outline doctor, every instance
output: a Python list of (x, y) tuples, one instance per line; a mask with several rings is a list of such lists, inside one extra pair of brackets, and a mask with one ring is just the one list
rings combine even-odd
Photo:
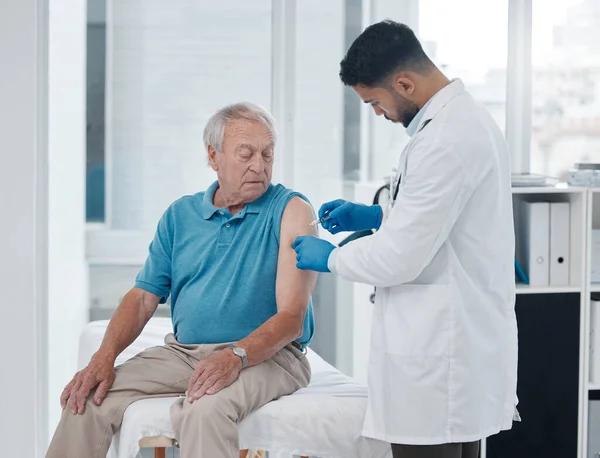
[(415, 35), (407, 26), (388, 20), (369, 26), (354, 42), (341, 63), (340, 79), (379, 115), (405, 127), (410, 139), (400, 157), (397, 176), (392, 189), (392, 203), (385, 209), (337, 200), (323, 205), (319, 212), (323, 227), (332, 233), (372, 229), (377, 232), (338, 248), (326, 241), (308, 235), (294, 240), (298, 268), (334, 273), (352, 281), (373, 285), (378, 289), (374, 308), (369, 371), (369, 399), (363, 435), (392, 443), (393, 458), (477, 458), (481, 439), (511, 428), (516, 407), (517, 357), (517, 328), (514, 307), (514, 242), (509, 153), (503, 135), (485, 108), (474, 100), (460, 80), (448, 80), (426, 55)]

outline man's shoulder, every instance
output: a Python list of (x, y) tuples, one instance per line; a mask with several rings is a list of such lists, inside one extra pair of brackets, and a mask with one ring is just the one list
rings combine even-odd
[[(307, 205), (311, 206), (310, 202), (307, 197), (300, 192), (292, 189), (288, 188), (281, 184), (273, 185), (273, 200), (279, 202), (283, 202), (285, 208), (291, 205), (294, 206), (300, 206)], [(292, 202), (297, 202), (293, 204)]]
[(294, 232), (294, 228), (299, 227), (303, 228), (308, 227), (308, 223), (314, 219), (314, 211), (308, 199), (301, 193), (280, 184), (274, 186), (273, 192), (271, 216), (274, 223), (275, 236), (279, 237), (281, 229)]
[(171, 203), (165, 212), (166, 215), (170, 215), (172, 217), (177, 217), (183, 214), (191, 212), (196, 212), (201, 211), (205, 193), (205, 191), (194, 194), (188, 195), (183, 196)]
[(312, 212), (312, 206), (308, 200), (302, 195), (298, 193), (298, 194), (291, 195), (285, 207), (285, 211), (294, 214), (305, 214), (308, 212)]
[(296, 223), (301, 220), (308, 218), (312, 221), (314, 214), (314, 210), (308, 198), (298, 191), (287, 188), (282, 185), (277, 185), (281, 187), (281, 194), (283, 198), (283, 216), (285, 216), (288, 221)]

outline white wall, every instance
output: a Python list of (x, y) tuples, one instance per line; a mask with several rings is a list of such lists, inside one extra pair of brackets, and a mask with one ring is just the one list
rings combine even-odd
[(50, 0), (48, 109), (49, 115), (48, 137), (49, 161), (49, 240), (48, 265), (49, 269), (48, 354), (49, 381), (47, 386), (49, 401), (49, 435), (53, 433), (61, 413), (59, 397), (63, 389), (77, 369), (78, 336), (88, 319), (89, 301), (85, 255), (85, 170), (86, 152), (85, 148), (86, 116), (85, 106), (86, 88), (86, 0)]
[(46, 72), (47, 14), (45, 0), (1, 0), (0, 5), (0, 55), (3, 61), (0, 76), (0, 211), (0, 289), (2, 293), (0, 331), (0, 349), (2, 366), (0, 370), (0, 442), (3, 456), (30, 458), (43, 456), (47, 431), (45, 418), (46, 394), (43, 388), (46, 380), (45, 365), (46, 272), (47, 208), (46, 94), (45, 89)]

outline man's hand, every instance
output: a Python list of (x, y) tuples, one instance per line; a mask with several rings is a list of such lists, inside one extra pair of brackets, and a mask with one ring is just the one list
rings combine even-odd
[(86, 402), (90, 392), (93, 388), (97, 387), (94, 396), (94, 401), (96, 405), (100, 405), (104, 399), (115, 378), (114, 363), (113, 359), (96, 354), (91, 360), (87, 367), (76, 374), (71, 381), (65, 388), (60, 399), (63, 410), (68, 406), (72, 410), (73, 414), (83, 414), (85, 410)]
[(335, 246), (329, 242), (313, 236), (298, 236), (291, 247), (296, 251), (297, 268), (301, 270), (311, 270), (321, 272), (330, 272), (328, 265), (328, 259)]
[(192, 403), (206, 394), (210, 395), (215, 394), (224, 388), (232, 384), (238, 377), (242, 369), (242, 360), (228, 348), (212, 354), (199, 362), (188, 384), (188, 402)]

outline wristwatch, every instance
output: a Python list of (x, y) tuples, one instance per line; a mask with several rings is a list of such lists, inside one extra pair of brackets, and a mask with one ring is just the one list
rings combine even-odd
[(235, 346), (234, 344), (230, 344), (229, 346), (228, 344), (228, 348), (231, 348), (234, 354), (240, 358), (242, 362), (242, 370), (246, 368), (247, 364), (247, 356), (246, 352), (243, 348)]

